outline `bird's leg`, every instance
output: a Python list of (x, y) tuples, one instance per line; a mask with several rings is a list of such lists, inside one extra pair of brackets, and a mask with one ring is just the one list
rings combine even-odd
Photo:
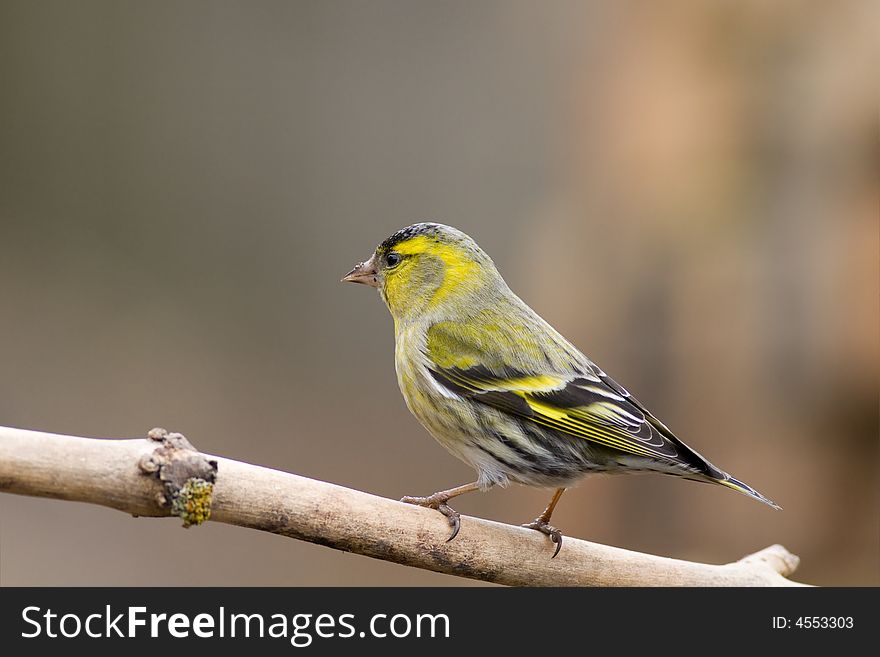
[(550, 502), (541, 515), (531, 522), (521, 525), (524, 527), (536, 530), (548, 536), (557, 547), (552, 558), (556, 557), (561, 549), (563, 536), (560, 530), (550, 525), (549, 521), (555, 508), (566, 488), (563, 487), (556, 490)]
[(479, 486), (477, 482), (473, 482), (450, 489), (437, 492), (427, 497), (406, 496), (401, 499), (401, 502), (422, 506), (438, 510), (441, 513), (448, 519), (449, 523), (452, 528), (452, 532), (446, 542), (450, 541), (456, 537), (460, 528), (460, 514), (446, 504), (449, 500), (462, 494), (478, 490)]

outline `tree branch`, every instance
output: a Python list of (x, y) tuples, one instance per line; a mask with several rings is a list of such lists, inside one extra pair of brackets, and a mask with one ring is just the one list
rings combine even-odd
[(553, 547), (545, 537), (531, 530), (463, 515), (461, 532), (455, 540), (445, 543), (449, 530), (446, 519), (436, 512), (305, 477), (196, 452), (182, 436), (154, 430), (147, 439), (123, 440), (91, 439), (0, 427), (0, 492), (101, 504), (138, 516), (181, 516), (186, 524), (197, 524), (206, 519), (265, 531), (410, 566), (507, 585), (530, 586), (798, 586), (786, 578), (796, 570), (799, 559), (777, 544), (728, 565), (709, 565), (644, 554), (567, 537), (559, 557), (551, 559)]

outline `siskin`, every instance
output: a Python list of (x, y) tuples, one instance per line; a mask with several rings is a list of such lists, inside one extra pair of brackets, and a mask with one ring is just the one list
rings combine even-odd
[(396, 232), (379, 245), (369, 260), (359, 264), (341, 280), (376, 287), (394, 319), (396, 371), (400, 388), (410, 411), (444, 448), (476, 470), (477, 481), (422, 497), (404, 497), (402, 501), (439, 510), (453, 526), (449, 541), (459, 533), (460, 517), (447, 503), (462, 493), (515, 483), (557, 489), (545, 511), (526, 526), (547, 535), (556, 546), (554, 558), (562, 545), (562, 533), (550, 524), (551, 515), (565, 489), (585, 474), (656, 472), (729, 487), (775, 508), (781, 508), (752, 488), (719, 469), (680, 440), (626, 390), (577, 349), (511, 291), (486, 253), (468, 236), (455, 228), (435, 223), (418, 223)]

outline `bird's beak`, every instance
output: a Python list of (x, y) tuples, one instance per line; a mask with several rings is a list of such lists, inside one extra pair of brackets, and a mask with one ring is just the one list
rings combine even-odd
[(350, 282), (364, 284), (373, 287), (378, 287), (378, 282), (377, 269), (375, 265), (375, 255), (368, 260), (357, 265), (340, 280), (343, 282)]

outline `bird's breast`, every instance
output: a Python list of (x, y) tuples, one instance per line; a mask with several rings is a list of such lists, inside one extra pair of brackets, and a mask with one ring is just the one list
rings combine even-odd
[(425, 428), (436, 437), (452, 430), (460, 430), (459, 421), (461, 398), (440, 385), (430, 373), (430, 363), (425, 352), (426, 336), (427, 330), (417, 326), (400, 327), (396, 333), (395, 360), (398, 383), (402, 394), (409, 409)]

